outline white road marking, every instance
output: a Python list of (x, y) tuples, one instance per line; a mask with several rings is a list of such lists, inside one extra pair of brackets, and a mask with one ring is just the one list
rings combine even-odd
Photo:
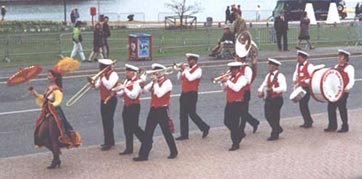
[[(225, 61), (225, 64), (221, 64), (213, 65), (201, 66), (204, 68), (224, 67), (226, 67), (226, 65), (224, 65), (232, 60), (227, 60), (229, 61)], [(68, 76), (64, 76), (63, 79), (83, 78), (90, 76), (88, 75), (90, 74), (85, 74), (87, 75), (80, 75)], [(326, 57), (324, 58), (310, 58), (309, 61), (313, 61), (324, 60), (336, 59), (338, 57)], [(32, 82), (35, 81), (44, 81), (48, 79), (46, 78), (39, 78), (31, 80)], [(295, 59), (292, 59), (288, 60), (282, 60), (283, 63), (290, 62), (294, 62), (295, 64), (296, 60)], [(84, 70), (81, 72), (92, 72), (96, 73), (98, 71), (92, 70)], [(269, 62), (266, 61), (257, 62), (260, 64), (264, 64)], [(6, 81), (4, 82), (0, 82), (0, 85), (3, 85), (7, 83)], [(358, 57), (362, 56), (362, 55), (356, 55), (354, 56), (351, 57)], [(117, 74), (123, 74), (126, 72), (121, 72)], [(6, 77), (0, 77), (1, 78), (8, 78)], [(173, 64), (168, 64), (171, 65)], [(85, 81), (86, 83), (86, 80)]]

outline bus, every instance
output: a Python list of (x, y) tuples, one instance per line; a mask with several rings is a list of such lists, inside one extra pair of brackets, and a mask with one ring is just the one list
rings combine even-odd
[(345, 1), (343, 0), (278, 0), (275, 8), (273, 11), (273, 17), (279, 16), (281, 10), (285, 10), (286, 16), (289, 21), (299, 21), (303, 12), (305, 11), (306, 4), (308, 3), (312, 3), (314, 9), (316, 20), (325, 20), (327, 19), (329, 7), (330, 3), (336, 3), (337, 8), (339, 15), (341, 19), (345, 19), (347, 15), (348, 14), (344, 11), (345, 7)]

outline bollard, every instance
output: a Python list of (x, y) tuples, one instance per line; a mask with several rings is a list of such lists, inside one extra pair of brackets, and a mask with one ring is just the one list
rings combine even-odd
[(335, 28), (337, 25), (337, 23), (335, 21), (333, 25)]
[(221, 22), (218, 22), (218, 26), (220, 29), (221, 26)]
[(267, 29), (269, 27), (269, 23), (267, 21), (266, 25)]
[(251, 28), (252, 28), (253, 25), (251, 21), (249, 24), (250, 29)]

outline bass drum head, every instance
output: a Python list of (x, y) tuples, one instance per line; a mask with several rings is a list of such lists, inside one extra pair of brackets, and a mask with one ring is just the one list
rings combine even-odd
[(338, 101), (341, 97), (343, 93), (344, 89), (344, 85), (342, 76), (339, 71), (338, 71), (334, 69), (328, 69), (323, 75), (321, 81), (321, 89), (323, 97), (330, 102), (334, 102)]

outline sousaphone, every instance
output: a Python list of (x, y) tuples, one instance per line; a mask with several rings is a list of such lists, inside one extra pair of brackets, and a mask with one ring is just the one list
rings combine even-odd
[(248, 55), (249, 52), (252, 46), (252, 38), (251, 34), (248, 31), (244, 31), (237, 37), (235, 47), (235, 51), (237, 55), (238, 56), (242, 58)]

